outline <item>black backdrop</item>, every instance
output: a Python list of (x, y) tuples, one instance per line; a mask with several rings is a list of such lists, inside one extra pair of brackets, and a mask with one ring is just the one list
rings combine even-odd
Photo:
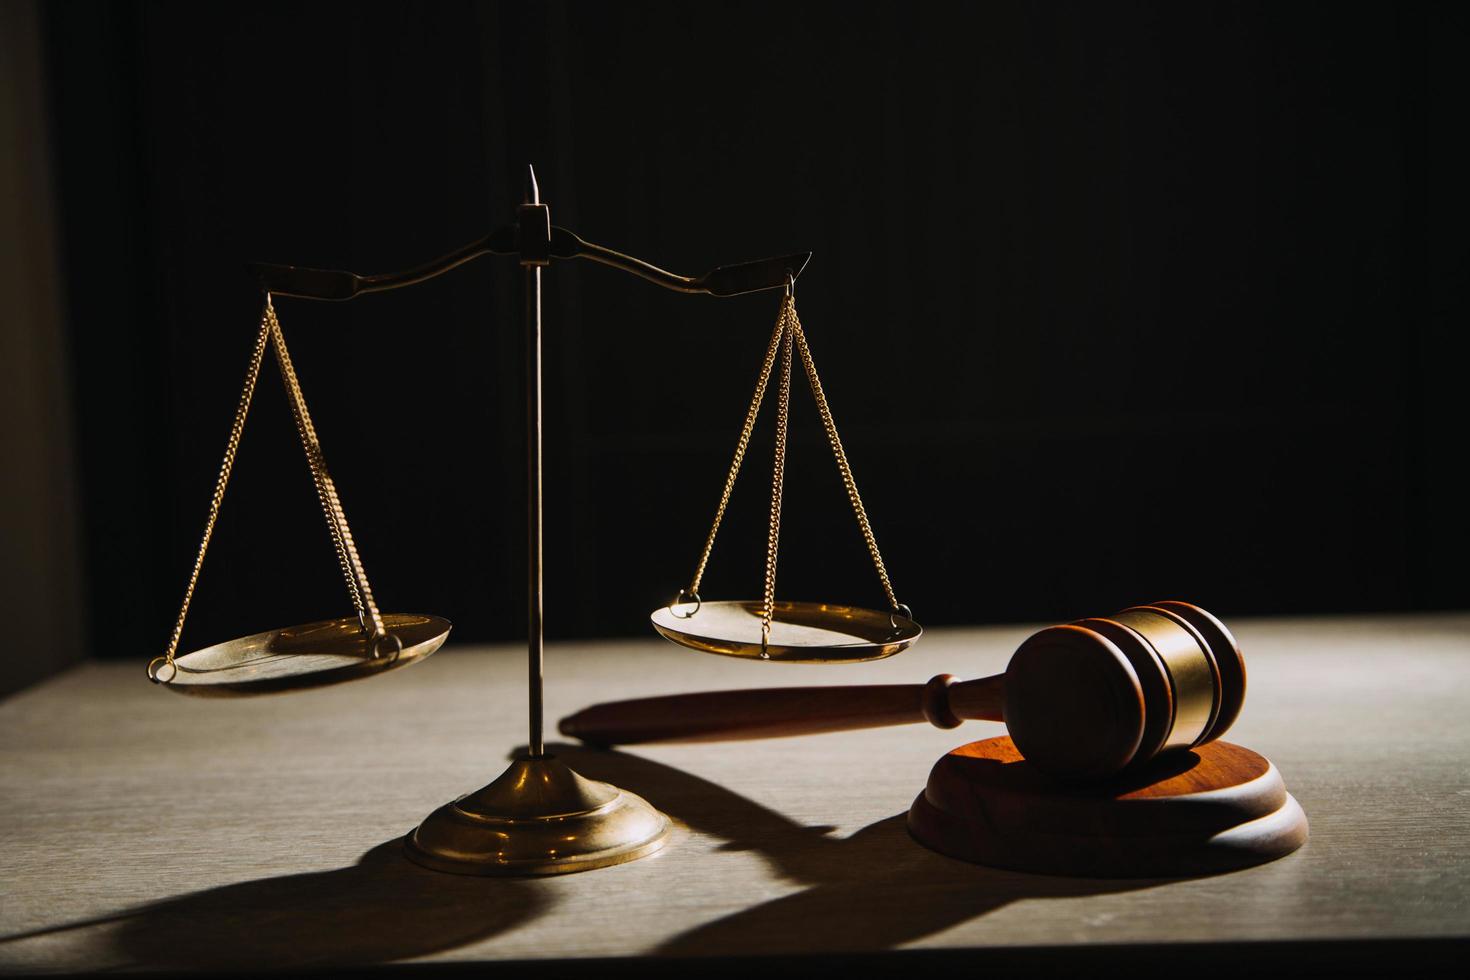
[[(1470, 530), (1452, 474), (1466, 423), (1456, 332), (1464, 319), (1460, 126), (1466, 14), (1456, 7), (1320, 4), (63, 4), (45, 6), (78, 413), (94, 650), (143, 657), (165, 640), (195, 548), (260, 308), (243, 263), (254, 259), (378, 272), (415, 265), (508, 221), (533, 161), (555, 223), (681, 272), (803, 248), (816, 253), (797, 291), (803, 319), (897, 590), (925, 624), (1077, 618), (1168, 595), (1228, 614), (1464, 607)], [(524, 635), (523, 397), (519, 277), (503, 260), (483, 260), (419, 288), (338, 305), (281, 300), (277, 307), (381, 605), (449, 616), (462, 640)], [(726, 300), (678, 296), (595, 266), (558, 264), (546, 278), (547, 615), (550, 636), (638, 634), (648, 611), (686, 582), (713, 509), (778, 301), (772, 294)], [(184, 646), (348, 610), (273, 364), (267, 363)], [(880, 594), (808, 397), (796, 389), (779, 593), (877, 605)], [(703, 593), (746, 598), (759, 592), (770, 446), (769, 416), (753, 446)]]

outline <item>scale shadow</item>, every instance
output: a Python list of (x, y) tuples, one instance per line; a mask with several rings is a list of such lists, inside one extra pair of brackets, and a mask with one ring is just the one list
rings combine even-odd
[[(1054, 877), (1002, 871), (953, 860), (927, 850), (908, 836), (904, 812), (876, 822), (845, 838), (833, 837), (836, 827), (804, 825), (697, 775), (629, 753), (558, 743), (547, 748), (583, 774), (635, 791), (698, 833), (724, 840), (724, 850), (755, 852), (802, 889), (713, 919), (659, 943), (647, 953), (672, 959), (730, 956), (867, 953), (897, 948), (1025, 899), (1066, 899), (1155, 887), (1178, 879), (1101, 880)], [(390, 963), (463, 947), (502, 934), (548, 913), (554, 904), (555, 880), (456, 876), (423, 869), (403, 856), (401, 838), (375, 846), (352, 867), (259, 879), (188, 893), (105, 917), (0, 938), (1, 945), (77, 930), (98, 930), (96, 940), (112, 968), (225, 972), (330, 970)]]
[(503, 933), (548, 911), (551, 897), (534, 881), (449, 875), (424, 869), (406, 859), (400, 837), (372, 848), (353, 866), (330, 871), (263, 878), (189, 893), (112, 916), (1, 938), (3, 944), (73, 930), (98, 928), (105, 961), (117, 969), (153, 969), (223, 972), (264, 971), (312, 971), (387, 963), (456, 948)]
[(1158, 887), (1181, 879), (1085, 879), (1026, 874), (973, 865), (931, 852), (908, 836), (906, 811), (876, 822), (845, 838), (832, 837), (835, 827), (805, 826), (698, 776), (630, 754), (565, 743), (547, 747), (584, 775), (629, 788), (698, 832), (725, 839), (724, 849), (756, 851), (782, 876), (805, 887), (799, 891), (716, 918), (662, 942), (652, 953), (669, 957), (803, 954), (816, 950), (834, 954), (874, 952), (893, 949), (975, 919), (1017, 901), (1029, 899), (1069, 899)]

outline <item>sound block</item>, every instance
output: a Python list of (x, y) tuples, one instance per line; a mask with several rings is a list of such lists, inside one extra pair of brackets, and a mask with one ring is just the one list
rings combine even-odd
[(1234, 870), (1279, 858), (1299, 848), (1309, 836), (1306, 815), (1286, 789), (1278, 770), (1264, 756), (1222, 740), (1163, 756), (1102, 783), (1074, 784), (1057, 781), (1026, 764), (1009, 737), (1002, 736), (960, 746), (938, 761), (908, 815), (909, 832), (922, 844), (945, 855), (999, 868), (1054, 875), (1119, 878), (1186, 876)]

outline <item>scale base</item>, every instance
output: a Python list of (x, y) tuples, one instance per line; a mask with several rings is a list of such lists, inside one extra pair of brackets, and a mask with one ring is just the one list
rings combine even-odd
[(1147, 766), (1100, 784), (1059, 783), (1025, 763), (1009, 737), (997, 737), (961, 746), (940, 759), (908, 814), (909, 831), (923, 845), (954, 858), (1012, 870), (1068, 876), (1115, 878), (1166, 877), (1224, 872), (1270, 861), (1295, 851), (1308, 839), (1308, 820), (1272, 763), (1249, 749), (1219, 741), (1152, 760)]
[(518, 758), (499, 778), (481, 789), (436, 810), (404, 841), (409, 859), (434, 870), (459, 874), (518, 876), (565, 874), (628, 862), (658, 851), (666, 842), (670, 821), (639, 796), (606, 783), (586, 779), (552, 756)]

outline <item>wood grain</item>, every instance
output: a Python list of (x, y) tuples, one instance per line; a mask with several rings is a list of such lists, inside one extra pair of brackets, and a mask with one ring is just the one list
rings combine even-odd
[[(14, 972), (157, 968), (290, 967), (407, 961), (463, 962), (580, 957), (757, 955), (1042, 946), (1103, 951), (1124, 944), (1222, 944), (1467, 937), (1470, 914), (1470, 615), (1229, 622), (1251, 662), (1251, 697), (1229, 737), (1272, 759), (1312, 820), (1312, 840), (1296, 853), (1257, 868), (1203, 879), (1109, 882), (998, 871), (939, 856), (910, 839), (904, 817), (935, 761), (959, 744), (1003, 729), (978, 721), (952, 732), (926, 725), (761, 742), (650, 746), (627, 752), (559, 749), (583, 773), (636, 791), (676, 819), (674, 837), (661, 855), (618, 867), (546, 881), (466, 879), (424, 871), (402, 858), (397, 842), (433, 808), (491, 779), (524, 737), (524, 658), (518, 648), (447, 648), (422, 664), (371, 680), (289, 696), (216, 702), (175, 697), (148, 684), (137, 662), (89, 663), (0, 703), (0, 970)], [(891, 660), (843, 668), (768, 665), (695, 654), (656, 639), (549, 646), (547, 717), (557, 718), (601, 700), (780, 684), (903, 684), (950, 669), (974, 676), (998, 673), (1035, 626), (929, 631), (920, 645)]]

